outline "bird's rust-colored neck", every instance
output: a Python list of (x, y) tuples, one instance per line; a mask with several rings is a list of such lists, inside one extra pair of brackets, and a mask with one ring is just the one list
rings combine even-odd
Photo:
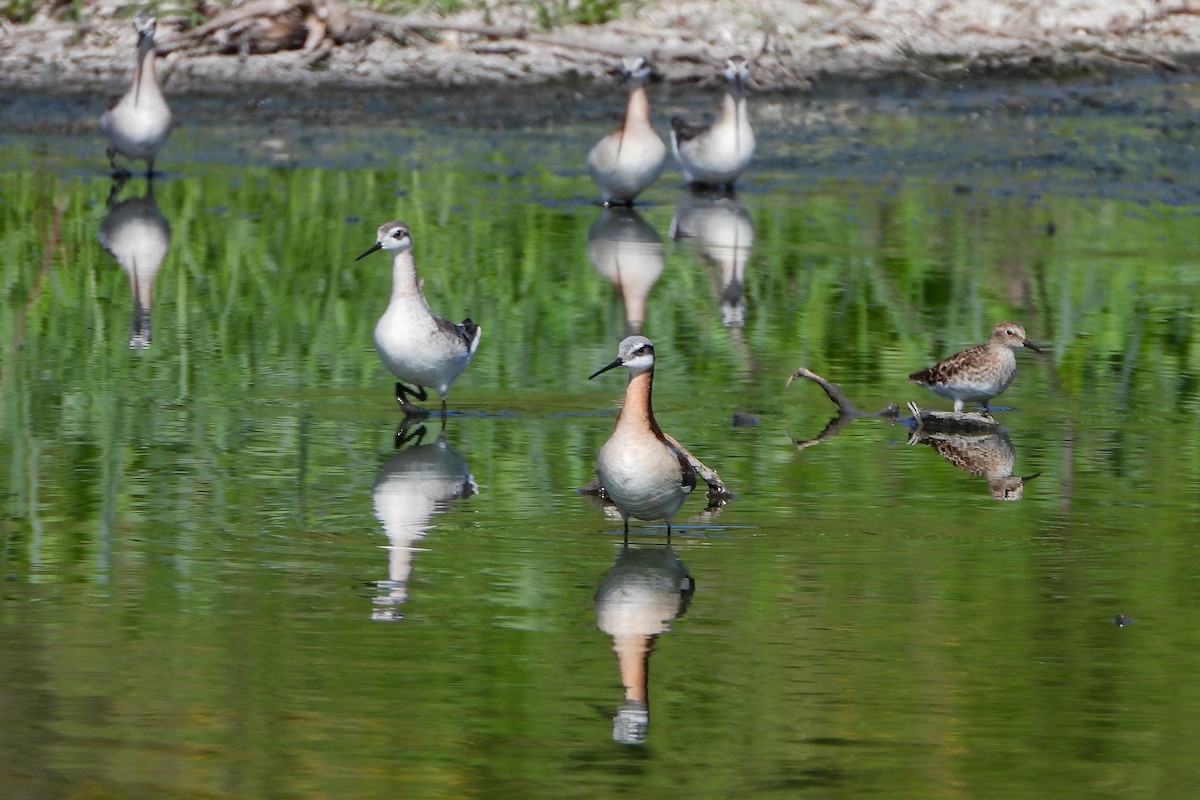
[(155, 50), (152, 41), (139, 46), (135, 82), (135, 105), (139, 105), (144, 97), (161, 95), (161, 91), (157, 83)]
[(632, 129), (647, 129), (651, 127), (649, 115), (649, 104), (644, 85), (638, 85), (631, 91), (627, 102), (624, 119), (620, 130), (625, 131)]
[(613, 639), (613, 648), (617, 657), (626, 700), (648, 704), (648, 677), (649, 657), (652, 651), (655, 637), (640, 633), (624, 633), (615, 635)]
[(632, 375), (627, 386), (625, 397), (616, 424), (617, 429), (625, 428), (648, 429), (654, 433), (659, 440), (663, 437), (654, 417), (651, 400), (653, 377), (653, 368)]

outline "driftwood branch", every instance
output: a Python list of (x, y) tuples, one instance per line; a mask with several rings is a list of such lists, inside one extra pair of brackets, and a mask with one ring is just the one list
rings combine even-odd
[(803, 377), (816, 383), (821, 387), (832, 402), (838, 407), (840, 415), (846, 415), (854, 417), (862, 417), (866, 416), (882, 418), (895, 419), (898, 415), (898, 406), (894, 403), (875, 413), (862, 412), (848, 399), (839, 385), (828, 381), (821, 376), (804, 367), (798, 367), (789, 377), (785, 386), (789, 386), (797, 377)]
[(850, 423), (859, 418), (867, 417), (892, 420), (918, 431), (923, 429), (940, 431), (972, 433), (998, 431), (1002, 429), (989, 414), (974, 412), (944, 412), (923, 410), (911, 401), (907, 405), (912, 417), (900, 419), (898, 405), (894, 403), (875, 413), (869, 413), (859, 410), (846, 396), (840, 385), (833, 383), (804, 367), (798, 367), (787, 380), (787, 387), (797, 378), (805, 378), (819, 385), (838, 409), (838, 413), (816, 437), (804, 440), (790, 439), (799, 450), (813, 446), (836, 436)]

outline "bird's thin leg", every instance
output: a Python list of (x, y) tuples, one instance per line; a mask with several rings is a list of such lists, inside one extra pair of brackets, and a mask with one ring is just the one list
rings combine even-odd
[(426, 428), (423, 424), (415, 430), (409, 433), (408, 429), (414, 419), (411, 417), (406, 417), (397, 430), (395, 436), (394, 449), (400, 449), (405, 445), (415, 440), (415, 446), (419, 446), (427, 432)]
[(128, 173), (124, 174), (115, 174), (113, 177), (113, 183), (108, 197), (106, 201), (106, 206), (110, 208), (115, 204), (121, 191), (128, 180)]
[(110, 148), (106, 150), (106, 154), (109, 158), (110, 164), (114, 171), (114, 176), (121, 176), (128, 177), (130, 173), (117, 161), (117, 153), (114, 149)]
[(624, 538), (623, 541), (625, 546), (628, 547), (628, 530), (629, 532), (628, 523), (628, 519), (627, 517), (623, 519), (623, 534)]
[(441, 420), (444, 428), (446, 422), (447, 416), (447, 406), (446, 399), (442, 396), (441, 403)]
[(147, 160), (147, 180), (152, 180), (155, 174), (154, 169), (154, 158), (152, 157)]
[(423, 387), (419, 386), (414, 390), (397, 381), (396, 384), (396, 399), (404, 413), (408, 416), (426, 416), (428, 412), (421, 408), (412, 404), (407, 398), (410, 396), (420, 401), (427, 401), (427, 393)]

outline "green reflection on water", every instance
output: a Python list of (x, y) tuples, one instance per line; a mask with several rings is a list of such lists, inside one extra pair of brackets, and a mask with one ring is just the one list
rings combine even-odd
[[(0, 777), (29, 796), (263, 797), (646, 796), (681, 790), (699, 797), (833, 795), (1186, 797), (1194, 783), (1197, 574), (1197, 292), (1195, 203), (1146, 199), (1128, 166), (1101, 192), (1087, 159), (1121, 161), (1105, 143), (1145, 140), (1145, 119), (1084, 119), (1069, 130), (1052, 116), (974, 120), (951, 113), (906, 118), (883, 110), (849, 126), (791, 136), (766, 124), (763, 163), (730, 210), (753, 223), (749, 254), (668, 235), (687, 200), (670, 178), (647, 193), (640, 229), (661, 240), (661, 274), (646, 288), (644, 328), (661, 354), (655, 400), (662, 425), (718, 470), (739, 498), (710, 519), (690, 500), (672, 544), (697, 585), (688, 611), (652, 643), (648, 743), (634, 750), (609, 741), (623, 689), (610, 637), (598, 629), (592, 597), (617, 558), (620, 525), (577, 496), (610, 429), (621, 384), (585, 379), (611, 358), (637, 290), (627, 270), (621, 295), (588, 255), (599, 213), (580, 163), (593, 127), (573, 128), (562, 142), (543, 131), (412, 133), (387, 166), (314, 167), (302, 154), (275, 167), (210, 162), (201, 134), (179, 130), (172, 172), (153, 191), (172, 238), (152, 287), (152, 347), (131, 352), (131, 280), (97, 242), (110, 189), (88, 158), (48, 154), (35, 141), (6, 141), (0, 170), (1, 464), (8, 490), (1, 530)], [(400, 622), (373, 621), (392, 555), (372, 490), (390, 460), (397, 415), (369, 336), (389, 292), (386, 258), (352, 261), (392, 217), (412, 225), (417, 263), (434, 311), (483, 324), (481, 350), (454, 389), (446, 437), (479, 489), (414, 511)], [(1017, 382), (1001, 399), (1018, 475), (1040, 473), (1017, 504), (992, 503), (987, 482), (913, 445), (905, 429), (865, 418), (821, 446), (798, 451), (789, 439), (814, 437), (834, 410), (811, 383), (782, 384), (798, 363), (836, 380), (866, 410), (908, 399), (945, 407), (905, 382), (906, 374), (977, 340), (1000, 318), (1019, 319), (1050, 358), (1021, 354)], [(1074, 136), (1087, 143), (1077, 160), (1013, 166)], [(849, 170), (841, 137), (861, 141), (865, 164)], [(1034, 127), (1027, 150), (1003, 157), (1020, 127)], [(638, 545), (659, 546), (661, 526), (636, 527)], [(775, 101), (784, 120), (803, 115), (804, 104)], [(826, 156), (810, 175), (788, 159)], [(729, 425), (738, 410), (758, 418), (753, 428)], [(925, 150), (949, 154), (936, 168), (919, 157)], [(147, 186), (135, 179), (120, 198), (142, 197)]]

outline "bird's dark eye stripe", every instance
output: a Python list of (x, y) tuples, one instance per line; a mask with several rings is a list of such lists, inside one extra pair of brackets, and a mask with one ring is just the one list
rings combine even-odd
[(397, 229), (393, 234), (393, 238), (398, 240), (403, 238), (407, 234), (401, 229)]

